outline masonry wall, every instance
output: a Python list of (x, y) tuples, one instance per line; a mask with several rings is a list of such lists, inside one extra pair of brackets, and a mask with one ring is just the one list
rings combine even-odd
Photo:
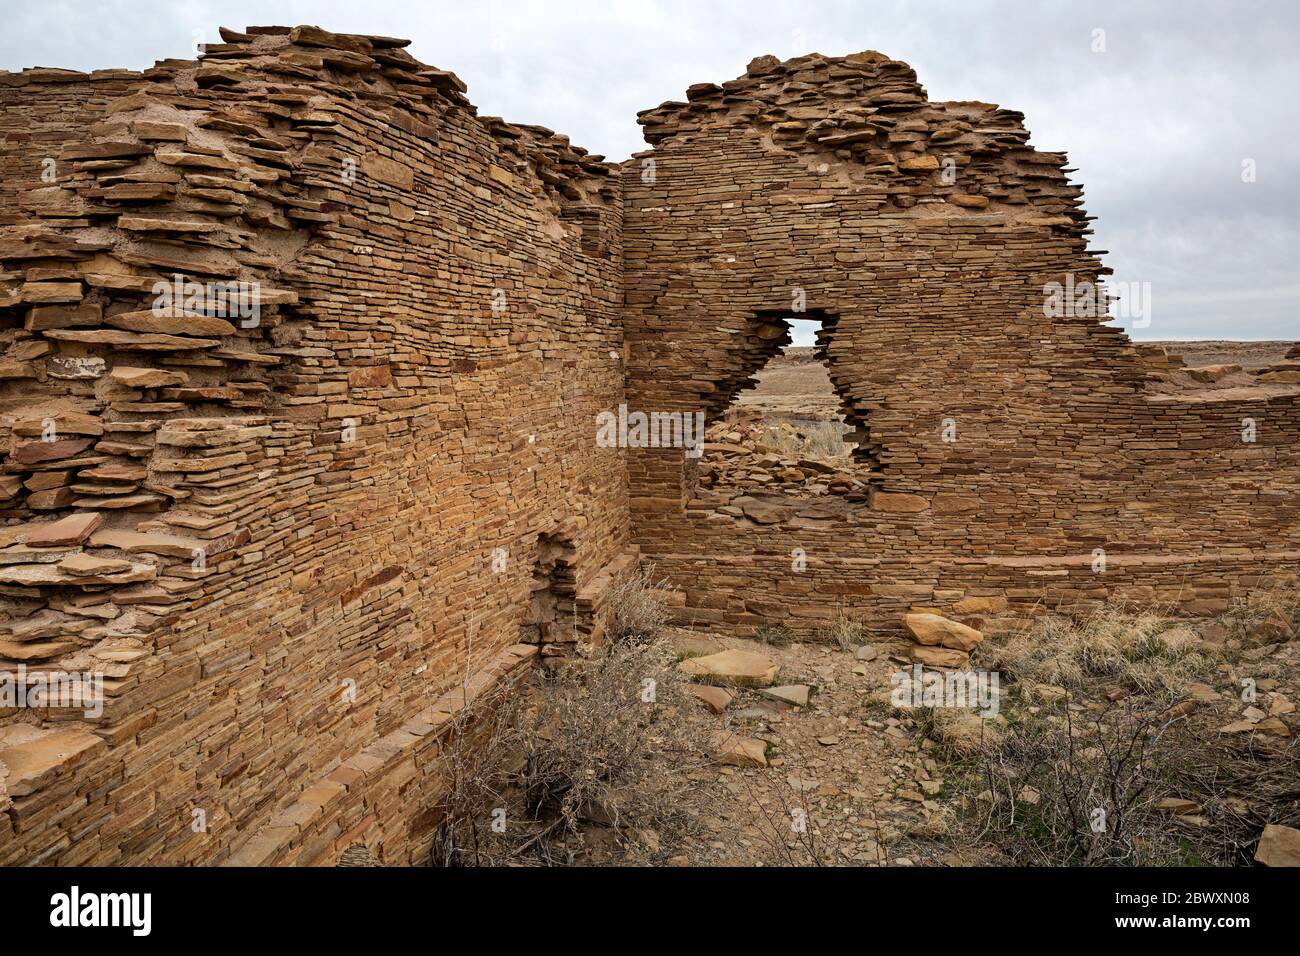
[[(625, 473), (618, 454), (593, 447), (591, 421), (622, 398), (619, 261), (620, 189), (609, 168), (548, 131), (476, 116), (455, 76), (415, 63), (396, 41), (273, 28), (224, 35), (198, 62), (168, 61), (138, 76), (56, 76), (32, 70), (0, 80), (1, 181), (24, 183), (23, 212), (0, 240), (0, 475), (0, 668), (108, 671), (108, 704), (97, 720), (64, 710), (7, 709), (0, 718), (0, 863), (331, 863), (348, 844), (365, 841), (387, 863), (422, 862), (436, 826), (438, 734), (469, 697), (554, 649), (521, 643), (541, 535), (561, 553), (579, 621), (559, 639), (591, 634), (603, 571), (629, 560)], [(261, 284), (260, 318), (155, 315), (153, 283), (179, 273), (186, 281), (252, 280)], [(57, 183), (38, 182), (45, 156), (56, 159)]]
[[(439, 818), (441, 739), (470, 700), (581, 643), (599, 643), (605, 591), (645, 553), (682, 591), (684, 620), (741, 634), (780, 620), (812, 633), (842, 609), (887, 632), (910, 605), (935, 606), (972, 622), (1015, 618), (1035, 604), (1080, 604), (1116, 595), (1207, 613), (1300, 558), (1298, 388), (1224, 396), (1154, 396), (1131, 343), (1090, 315), (1046, 315), (1044, 285), (1102, 275), (1064, 155), (1031, 150), (1019, 114), (982, 103), (929, 103), (910, 68), (877, 54), (753, 61), (746, 76), (642, 114), (652, 151), (615, 168), (549, 130), (478, 116), (455, 75), (415, 62), (397, 40), (274, 27), (224, 32), (199, 61), (163, 61), (145, 72), (0, 74), (0, 673), (96, 672), (106, 676), (103, 714), (43, 706), (0, 709), (0, 863), (329, 864), (360, 841), (390, 865), (424, 861)], [(821, 345), (856, 440), (863, 494), (801, 498), (702, 489), (683, 450), (598, 448), (595, 416), (626, 401), (634, 410), (721, 413), (781, 345), (796, 304), (823, 319)], [(159, 308), (159, 281), (256, 284), (259, 312)]]
[[(744, 632), (779, 622), (810, 634), (846, 611), (877, 632), (895, 631), (909, 606), (933, 607), (978, 624), (1051, 605), (1083, 605), (1112, 596), (1172, 603), (1193, 614), (1217, 611), (1265, 575), (1293, 569), (1300, 552), (1300, 406), (1295, 395), (1168, 401), (1147, 395), (1146, 373), (1126, 337), (1091, 314), (1050, 315), (1043, 290), (1050, 283), (1093, 283), (1105, 272), (1086, 248), (1087, 221), (1061, 155), (1030, 150), (1019, 114), (980, 103), (929, 103), (907, 66), (870, 53), (843, 58), (758, 59), (738, 81), (692, 86), (687, 99), (641, 114), (652, 149), (625, 167), (625, 274), (630, 406), (721, 412), (785, 339), (784, 317), (825, 316), (819, 344), (858, 445), (858, 473), (870, 490), (857, 496), (790, 496), (698, 487), (695, 464), (677, 450), (643, 450), (628, 457), (635, 532), (646, 556), (686, 593), (682, 619)], [(1256, 441), (1241, 441), (1246, 418), (1258, 422)], [(1094, 571), (1096, 549), (1106, 552), (1105, 571)]]

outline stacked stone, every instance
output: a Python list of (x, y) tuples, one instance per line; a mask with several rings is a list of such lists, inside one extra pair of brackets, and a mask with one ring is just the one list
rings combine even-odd
[[(260, 229), (292, 230), (337, 221), (291, 183), (290, 141), (270, 130), (278, 108), (235, 113), (218, 108), (197, 115), (194, 97), (152, 86), (127, 94), (112, 75), (114, 96), (93, 117), (82, 114), (91, 142), (66, 143), (48, 160), (55, 182), (28, 187), (18, 202), (29, 218), (7, 230), (0, 241), (4, 304), (14, 324), (5, 335), (4, 376), (31, 389), (0, 422), (9, 439), (0, 492), (8, 497), (3, 514), (18, 521), (3, 529), (9, 641), (0, 646), (0, 668), (38, 662), (53, 671), (74, 671), (87, 662), (97, 670), (109, 652), (114, 671), (101, 724), (109, 729), (128, 716), (130, 698), (149, 697), (131, 671), (158, 669), (151, 634), (191, 602), (200, 582), (241, 538), (233, 522), (214, 522), (201, 485), (232, 484), (237, 463), (261, 459), (266, 428), (247, 434), (245, 448), (223, 456), (206, 450), (188, 459), (164, 454), (190, 413), (198, 428), (225, 429), (232, 412), (262, 410), (271, 391), (268, 375), (281, 359), (267, 352), (296, 295), (268, 281), (288, 257), (272, 251)], [(188, 307), (175, 300), (160, 308), (156, 286), (215, 281), (258, 283), (256, 322), (242, 322), (241, 301), (228, 297)], [(33, 95), (46, 76), (30, 70), (5, 85)], [(161, 64), (140, 78), (158, 81), (177, 75), (176, 66)], [(90, 89), (103, 92), (104, 77), (95, 76)], [(39, 156), (28, 156), (26, 166), (41, 169)]]
[[(775, 145), (813, 161), (861, 163), (861, 179), (885, 203), (901, 209), (941, 203), (984, 210), (992, 202), (1033, 207), (1038, 218), (1062, 217), (1053, 225), (1079, 236), (1089, 232), (1081, 206), (1081, 188), (1066, 181), (1065, 156), (1028, 149), (1022, 113), (975, 102), (930, 103), (912, 68), (872, 50), (839, 58), (811, 55), (782, 62), (769, 55), (752, 60), (744, 77), (721, 84), (696, 84), (687, 90), (687, 102), (670, 102), (638, 114), (647, 142), (655, 146), (688, 139), (706, 130), (742, 124), (762, 133)], [(934, 175), (950, 168), (951, 178)]]
[[(445, 694), (305, 788), (261, 826), (243, 836), (236, 851), (219, 861), (226, 866), (294, 865), (331, 865), (349, 848), (358, 844), (379, 850), (387, 865), (427, 865), (440, 818), (433, 797), (446, 791), (445, 768), (437, 761), (449, 736), (466, 732), (465, 708), (491, 691), (504, 692), (523, 678), (538, 649), (523, 644), (504, 648), (477, 670), (470, 682)], [(399, 841), (385, 836), (385, 821), (398, 821), (409, 830), (409, 839)]]
[[(604, 590), (633, 561), (620, 453), (595, 447), (595, 415), (622, 400), (621, 334), (618, 327), (621, 185), (611, 167), (551, 131), (477, 117), (455, 75), (417, 63), (394, 38), (331, 34), (314, 27), (226, 30), (198, 61), (166, 60), (139, 74), (36, 70), (0, 75), (0, 193), (19, 213), (0, 226), (0, 666), (102, 672), (108, 701), (98, 718), (58, 709), (6, 711), (0, 729), (34, 726), (36, 737), (0, 738), (12, 788), (0, 781), (0, 861), (214, 863), (227, 858), (329, 863), (359, 836), (387, 861), (414, 862), (429, 846), (439, 792), (435, 737), (391, 751), (393, 737), (470, 674), (485, 687), (509, 670), (499, 658), (520, 639), (541, 540), (563, 540), (568, 608), (580, 639), (597, 640)], [(156, 309), (155, 283), (251, 282), (261, 287), (258, 321), (205, 308)], [(353, 762), (340, 793), (318, 801), (323, 778)]]
[[(814, 449), (795, 423), (780, 420), (766, 421), (757, 413), (733, 413), (706, 429), (706, 442), (696, 484), (700, 489), (767, 489), (797, 496), (833, 495), (865, 500), (867, 489), (867, 475), (851, 473), (847, 452), (838, 456), (826, 456)], [(781, 449), (764, 443), (774, 435), (780, 436), (782, 448), (802, 446), (794, 457), (783, 453)]]
[[(1256, 581), (1288, 565), (1300, 547), (1300, 401), (1290, 385), (1184, 397), (1158, 394), (1151, 374), (1154, 358), (1086, 308), (1053, 313), (1047, 306), (1051, 282), (1083, 294), (1107, 272), (1086, 244), (1088, 220), (1063, 155), (1030, 150), (1019, 114), (980, 103), (927, 103), (911, 72), (873, 53), (850, 57), (759, 58), (738, 81), (693, 87), (685, 103), (669, 103), (641, 115), (653, 149), (626, 165), (623, 237), (630, 404), (643, 409), (703, 409), (713, 421), (765, 361), (787, 318), (820, 318), (818, 346), (869, 474), (870, 490), (857, 502), (748, 493), (717, 509), (697, 464), (668, 449), (632, 450), (627, 457), (637, 542), (685, 596), (681, 619), (751, 634), (776, 614), (797, 630), (813, 635), (846, 607), (882, 634), (893, 634), (910, 606), (946, 611), (967, 598), (1007, 599), (1006, 625), (1038, 603), (1086, 608), (1108, 597), (1168, 599), (1193, 613), (1216, 613)], [(1244, 442), (1243, 422), (1258, 426)]]
[[(1096, 316), (1045, 314), (1046, 284), (1103, 276), (1063, 155), (1029, 150), (1019, 114), (980, 103), (928, 103), (909, 68), (876, 54), (754, 61), (747, 76), (642, 114), (654, 150), (617, 171), (549, 130), (477, 117), (456, 75), (417, 63), (394, 38), (332, 34), (315, 27), (227, 29), (198, 61), (166, 60), (141, 73), (33, 70), (0, 78), (0, 669), (100, 672), (108, 701), (98, 717), (50, 707), (0, 715), (0, 863), (329, 863), (359, 842), (386, 863), (422, 860), (438, 823), (441, 742), (466, 705), (541, 659), (600, 642), (607, 594), (644, 554), (677, 586), (683, 619), (745, 634), (779, 616), (809, 634), (845, 611), (888, 633), (915, 607), (995, 628), (1039, 605), (1085, 607), (1112, 596), (1213, 613), (1300, 559), (1300, 389), (1281, 381), (1240, 394), (1152, 395), (1149, 360)], [(818, 349), (849, 424), (864, 485), (845, 494), (701, 497), (699, 465), (676, 448), (598, 448), (595, 416), (624, 402), (642, 412), (723, 411), (788, 338), (788, 318), (820, 318)], [(157, 282), (256, 282), (261, 314), (251, 323), (209, 307), (158, 308)]]
[(1145, 368), (1155, 375), (1164, 374), (1183, 367), (1185, 363), (1182, 356), (1168, 353), (1164, 346), (1142, 343), (1135, 343), (1135, 348)]

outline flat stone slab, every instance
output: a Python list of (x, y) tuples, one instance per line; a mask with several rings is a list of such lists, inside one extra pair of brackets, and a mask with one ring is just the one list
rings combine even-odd
[(102, 515), (95, 512), (82, 512), (65, 517), (53, 522), (36, 526), (27, 534), (26, 545), (31, 548), (76, 546), (81, 544), (103, 521)]
[(168, 535), (116, 529), (105, 529), (97, 532), (91, 536), (90, 543), (96, 547), (112, 547), (132, 553), (148, 553), (188, 559), (193, 557), (195, 550), (203, 550), (205, 541)]
[(773, 684), (780, 668), (769, 656), (753, 652), (732, 649), (718, 653), (684, 660), (678, 666), (678, 670), (689, 676), (701, 678), (708, 682), (741, 687), (764, 687)]
[(101, 557), (83, 552), (79, 552), (64, 559), (57, 566), (62, 570), (78, 576), (115, 574), (132, 570), (133, 563), (125, 560)]
[(810, 685), (786, 685), (762, 689), (758, 692), (767, 698), (798, 707), (807, 707), (811, 691)]
[(114, 383), (133, 388), (150, 388), (185, 384), (188, 380), (188, 375), (181, 371), (123, 366), (117, 366), (110, 372), (110, 378)]
[(723, 765), (745, 767), (766, 767), (768, 764), (766, 756), (767, 745), (765, 741), (755, 738), (742, 737), (732, 733), (724, 732), (715, 736), (712, 743), (713, 755), (716, 762)]
[(734, 698), (733, 694), (725, 689), (720, 687), (705, 685), (688, 685), (687, 691), (701, 701), (715, 714), (721, 714)]
[(130, 565), (128, 570), (106, 574), (74, 573), (64, 570), (59, 566), (43, 564), (0, 566), (0, 584), (18, 585), (27, 587), (96, 585), (105, 584), (124, 584), (154, 580), (157, 576), (157, 569), (151, 564), (139, 563)]
[(67, 614), (47, 608), (25, 618), (14, 620), (0, 620), (0, 633), (17, 642), (39, 641), (74, 636), (84, 631), (94, 623), (86, 618)]
[(965, 668), (969, 662), (969, 655), (965, 652), (937, 646), (915, 645), (908, 649), (910, 660), (929, 666), (944, 668)]
[(0, 658), (22, 662), (31, 661), (43, 661), (58, 657), (77, 649), (80, 645), (74, 640), (38, 640), (22, 642), (0, 639)]
[(7, 790), (11, 796), (22, 797), (41, 789), (62, 772), (76, 763), (89, 753), (106, 745), (97, 734), (78, 729), (51, 732), (0, 749), (0, 761), (8, 767)]
[(720, 643), (713, 639), (693, 634), (681, 632), (669, 634), (668, 641), (676, 653), (685, 658), (706, 656), (721, 652), (725, 648)]
[(1300, 867), (1300, 830), (1293, 828), (1269, 823), (1265, 828), (1261, 836), (1254, 859), (1261, 864), (1272, 867)]

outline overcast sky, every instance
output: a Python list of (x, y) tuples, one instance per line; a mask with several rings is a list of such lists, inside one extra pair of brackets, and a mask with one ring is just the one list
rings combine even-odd
[[(814, 51), (835, 55), (873, 48), (912, 65), (933, 100), (983, 100), (1025, 112), (1034, 147), (1068, 151), (1096, 227), (1095, 242), (1121, 282), (1150, 283), (1150, 325), (1130, 330), (1135, 338), (1300, 339), (1300, 2), (1009, 0), (806, 0), (780, 3), (761, 0), (620, 0), (593, 4), (575, 0), (323, 0), (316, 2), (217, 0), (6, 0), (0, 38), (0, 67), (145, 68), (157, 59), (192, 56), (196, 40), (218, 41), (217, 26), (314, 23), (330, 30), (407, 37), (414, 57), (460, 74), (480, 112), (553, 128), (615, 161), (643, 148), (635, 112), (682, 96), (689, 83), (734, 79), (753, 56), (770, 52), (785, 58)], [(1242, 182), (1245, 160), (1254, 160), (1255, 182)]]

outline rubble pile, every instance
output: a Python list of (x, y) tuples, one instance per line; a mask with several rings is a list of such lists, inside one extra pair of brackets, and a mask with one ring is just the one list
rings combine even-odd
[(706, 429), (706, 441), (698, 484), (700, 488), (779, 490), (792, 495), (835, 495), (866, 500), (868, 472), (850, 458), (853, 445), (840, 441), (842, 453), (826, 455), (827, 444), (833, 444), (835, 432), (848, 430), (838, 421), (808, 423), (779, 418), (768, 418), (753, 409), (735, 410)]

